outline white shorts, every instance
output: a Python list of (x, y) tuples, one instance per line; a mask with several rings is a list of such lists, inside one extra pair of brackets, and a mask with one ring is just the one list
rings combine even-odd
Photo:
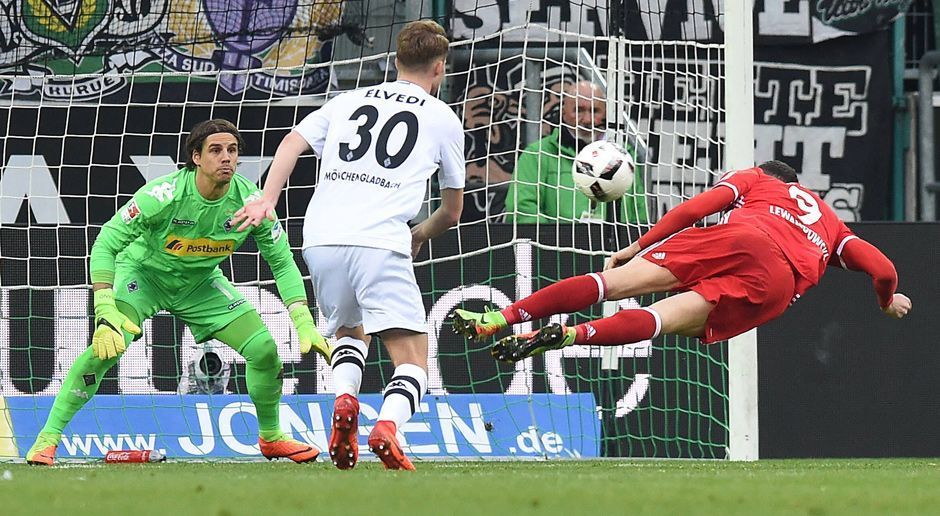
[(400, 328), (422, 333), (427, 333), (426, 315), (421, 295), (415, 277), (411, 258), (391, 250), (358, 246), (314, 246), (303, 249), (303, 257), (310, 272), (318, 306), (327, 319), (326, 336), (333, 336), (339, 327), (354, 328), (362, 324), (365, 334), (371, 334), (394, 328)]

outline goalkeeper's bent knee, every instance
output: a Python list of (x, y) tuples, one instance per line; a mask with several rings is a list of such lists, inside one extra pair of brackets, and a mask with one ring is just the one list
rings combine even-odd
[(283, 383), (282, 376), (282, 364), (278, 355), (276, 343), (266, 328), (262, 327), (250, 335), (239, 348), (239, 353), (246, 359), (246, 383), (249, 395), (256, 408), (260, 436), (269, 441), (279, 439), (282, 435), (280, 428), (279, 405)]
[(259, 370), (268, 370), (272, 369), (279, 370), (282, 364), (277, 351), (277, 345), (267, 329), (263, 329), (248, 338), (242, 347), (240, 353), (246, 360), (248, 367)]
[(245, 358), (248, 366), (253, 369), (265, 370), (271, 368), (281, 368), (281, 362), (278, 356), (276, 343), (257, 312), (249, 311), (237, 318), (221, 330), (215, 333), (213, 337), (225, 343)]

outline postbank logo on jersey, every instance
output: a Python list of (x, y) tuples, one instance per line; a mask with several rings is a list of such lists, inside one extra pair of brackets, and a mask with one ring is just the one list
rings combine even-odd
[(176, 256), (205, 257), (224, 257), (232, 254), (235, 247), (235, 240), (217, 240), (206, 238), (189, 239), (173, 235), (169, 235), (166, 239), (164, 247), (165, 251)]

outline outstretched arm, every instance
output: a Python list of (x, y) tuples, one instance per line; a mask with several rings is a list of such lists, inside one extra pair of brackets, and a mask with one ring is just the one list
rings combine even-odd
[(236, 212), (233, 217), (233, 225), (243, 221), (236, 229), (241, 231), (250, 226), (257, 226), (266, 218), (270, 220), (276, 220), (275, 206), (288, 179), (292, 173), (301, 154), (310, 149), (308, 142), (297, 131), (292, 131), (281, 141), (267, 175), (263, 190), (262, 197), (248, 203)]
[(236, 229), (240, 232), (249, 226), (257, 226), (266, 218), (272, 221), (276, 220), (275, 207), (281, 192), (294, 169), (298, 158), (304, 153), (312, 149), (318, 157), (322, 157), (326, 138), (330, 125), (331, 114), (337, 102), (343, 94), (330, 100), (317, 110), (309, 114), (291, 131), (282, 140), (276, 152), (264, 185), (262, 198), (248, 203), (234, 214), (233, 225), (243, 221)]
[(707, 216), (722, 210), (731, 204), (735, 199), (735, 192), (730, 188), (716, 188), (700, 194), (674, 208), (668, 212), (654, 225), (652, 229), (628, 247), (617, 252), (608, 261), (604, 269), (610, 269), (622, 265), (631, 259), (641, 250), (655, 243), (664, 239), (681, 230), (691, 226), (697, 221)]
[(860, 238), (852, 236), (844, 240), (837, 254), (842, 266), (847, 269), (864, 272), (870, 276), (882, 310), (889, 316), (899, 319), (905, 316), (910, 310), (912, 306), (911, 300), (904, 295), (896, 292), (898, 281), (896, 270), (893, 264), (883, 253), (870, 243)]

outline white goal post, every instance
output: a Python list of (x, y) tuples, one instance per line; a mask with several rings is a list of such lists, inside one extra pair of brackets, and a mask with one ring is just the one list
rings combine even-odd
[[(725, 58), (726, 158), (725, 169), (747, 168), (754, 165), (753, 41), (753, 0), (732, 1), (724, 2), (725, 10), (724, 36), (725, 40)], [(759, 456), (758, 413), (757, 329), (753, 329), (729, 340), (729, 446), (728, 459), (736, 461), (756, 461)]]

